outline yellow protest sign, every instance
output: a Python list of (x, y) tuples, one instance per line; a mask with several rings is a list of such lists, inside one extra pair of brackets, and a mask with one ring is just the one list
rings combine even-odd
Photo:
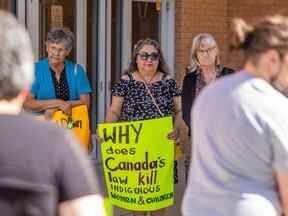
[[(78, 105), (80, 106), (73, 107), (72, 110), (72, 114), (70, 117), (61, 110), (57, 110), (53, 115), (51, 120), (56, 123), (63, 127), (70, 129), (72, 129), (73, 132), (80, 143), (84, 148), (86, 150), (89, 152), (91, 150), (90, 141), (90, 136), (89, 119), (88, 110), (86, 105)], [(47, 120), (44, 115), (36, 115), (35, 114), (34, 119), (41, 120)]]
[(72, 130), (78, 140), (85, 150), (89, 151), (90, 149), (90, 136), (89, 119), (87, 106), (83, 105), (81, 105), (72, 108), (72, 115), (70, 116), (66, 115), (63, 111), (60, 110), (55, 112), (53, 115), (52, 120), (62, 126)]
[(126, 209), (137, 211), (151, 211), (167, 207), (173, 204), (174, 191), (173, 178), (174, 148), (174, 142), (167, 139), (167, 134), (172, 131), (172, 117), (166, 117), (158, 119), (126, 122), (119, 123), (99, 124), (98, 128), (100, 137), (104, 138), (104, 143), (101, 144), (103, 162), (106, 185), (109, 197), (112, 204)]

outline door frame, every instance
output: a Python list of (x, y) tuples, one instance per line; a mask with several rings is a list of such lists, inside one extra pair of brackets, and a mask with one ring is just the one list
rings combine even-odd
[[(17, 0), (17, 16), (21, 23), (25, 25), (30, 35), (34, 52), (35, 61), (39, 61), (39, 50), (41, 45), (40, 42), (40, 22), (39, 24), (40, 13), (39, 15), (40, 5), (39, 0), (29, 1)], [(74, 48), (76, 52), (76, 62), (86, 68), (87, 62), (87, 39), (86, 41), (87, 35), (87, 0), (75, 0), (76, 12), (76, 30), (75, 34), (76, 38), (75, 44), (77, 45)]]
[[(165, 59), (166, 59), (171, 75), (174, 75), (175, 67), (175, 35), (175, 0), (161, 0), (161, 10), (160, 38), (161, 46), (163, 53)], [(123, 25), (122, 45), (122, 71), (126, 69), (129, 63), (131, 54), (132, 47), (131, 43), (132, 39), (132, 1), (145, 2), (155, 2), (158, 0), (125, 0), (123, 7), (123, 14), (126, 14), (123, 17), (123, 22), (126, 25)]]
[(110, 71), (111, 57), (110, 59), (111, 53), (111, 0), (99, 0), (98, 3), (98, 42), (97, 40), (98, 46), (98, 63), (97, 72), (98, 70), (97, 79), (97, 122), (103, 122), (107, 111), (107, 109), (110, 103), (110, 91), (111, 75)]

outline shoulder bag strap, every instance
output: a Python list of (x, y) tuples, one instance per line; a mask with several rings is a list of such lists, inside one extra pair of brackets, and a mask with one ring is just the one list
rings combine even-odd
[(162, 117), (164, 117), (164, 115), (160, 108), (156, 102), (156, 101), (150, 90), (147, 85), (146, 82), (143, 82), (148, 93), (151, 98), (153, 103), (157, 109), (157, 110), (161, 116)]

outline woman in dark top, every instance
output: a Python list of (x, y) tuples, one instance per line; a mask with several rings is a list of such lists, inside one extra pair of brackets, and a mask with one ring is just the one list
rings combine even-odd
[[(132, 60), (128, 69), (125, 74), (121, 77), (120, 81), (115, 85), (112, 91), (112, 102), (106, 118), (106, 122), (127, 121), (150, 119), (157, 118), (170, 115), (174, 116), (174, 125), (181, 121), (181, 90), (177, 87), (174, 79), (168, 74), (166, 64), (164, 60), (162, 52), (158, 43), (151, 39), (138, 40), (133, 53)], [(151, 212), (151, 216), (164, 216), (164, 208), (156, 211)], [(133, 216), (144, 216), (148, 212), (134, 212)], [(177, 133), (173, 133), (169, 135), (171, 139), (177, 139)]]
[(200, 33), (193, 39), (192, 43), (190, 59), (190, 63), (187, 69), (186, 74), (183, 81), (182, 90), (182, 117), (188, 128), (188, 134), (189, 142), (184, 146), (185, 156), (184, 167), (185, 165), (185, 176), (187, 181), (191, 155), (192, 144), (191, 141), (191, 111), (193, 103), (195, 99), (203, 88), (217, 79), (225, 75), (230, 74), (235, 71), (220, 64), (219, 55), (219, 49), (216, 41), (212, 35), (208, 33)]
[(201, 33), (193, 39), (191, 51), (190, 64), (187, 69), (187, 72), (184, 78), (182, 88), (182, 109), (183, 119), (189, 128), (189, 137), (190, 135), (190, 123), (191, 121), (190, 114), (193, 103), (195, 99), (203, 88), (217, 79), (225, 75), (230, 74), (234, 72), (231, 68), (227, 68), (220, 64), (219, 57), (219, 49), (215, 39), (211, 34), (205, 33)]

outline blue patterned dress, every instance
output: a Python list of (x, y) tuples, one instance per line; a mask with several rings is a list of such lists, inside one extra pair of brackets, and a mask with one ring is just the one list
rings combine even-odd
[[(146, 89), (145, 85), (143, 82), (135, 80), (132, 75), (129, 75), (129, 80), (122, 79), (117, 83), (114, 86), (112, 90), (112, 95), (115, 96), (124, 97), (121, 113), (119, 121), (127, 121), (142, 120), (162, 117)], [(175, 80), (170, 78), (166, 79), (163, 76), (163, 79), (159, 81), (148, 84), (150, 91), (154, 97), (162, 113), (166, 116), (173, 115), (175, 110), (173, 98), (181, 95), (181, 90), (177, 86)]]

